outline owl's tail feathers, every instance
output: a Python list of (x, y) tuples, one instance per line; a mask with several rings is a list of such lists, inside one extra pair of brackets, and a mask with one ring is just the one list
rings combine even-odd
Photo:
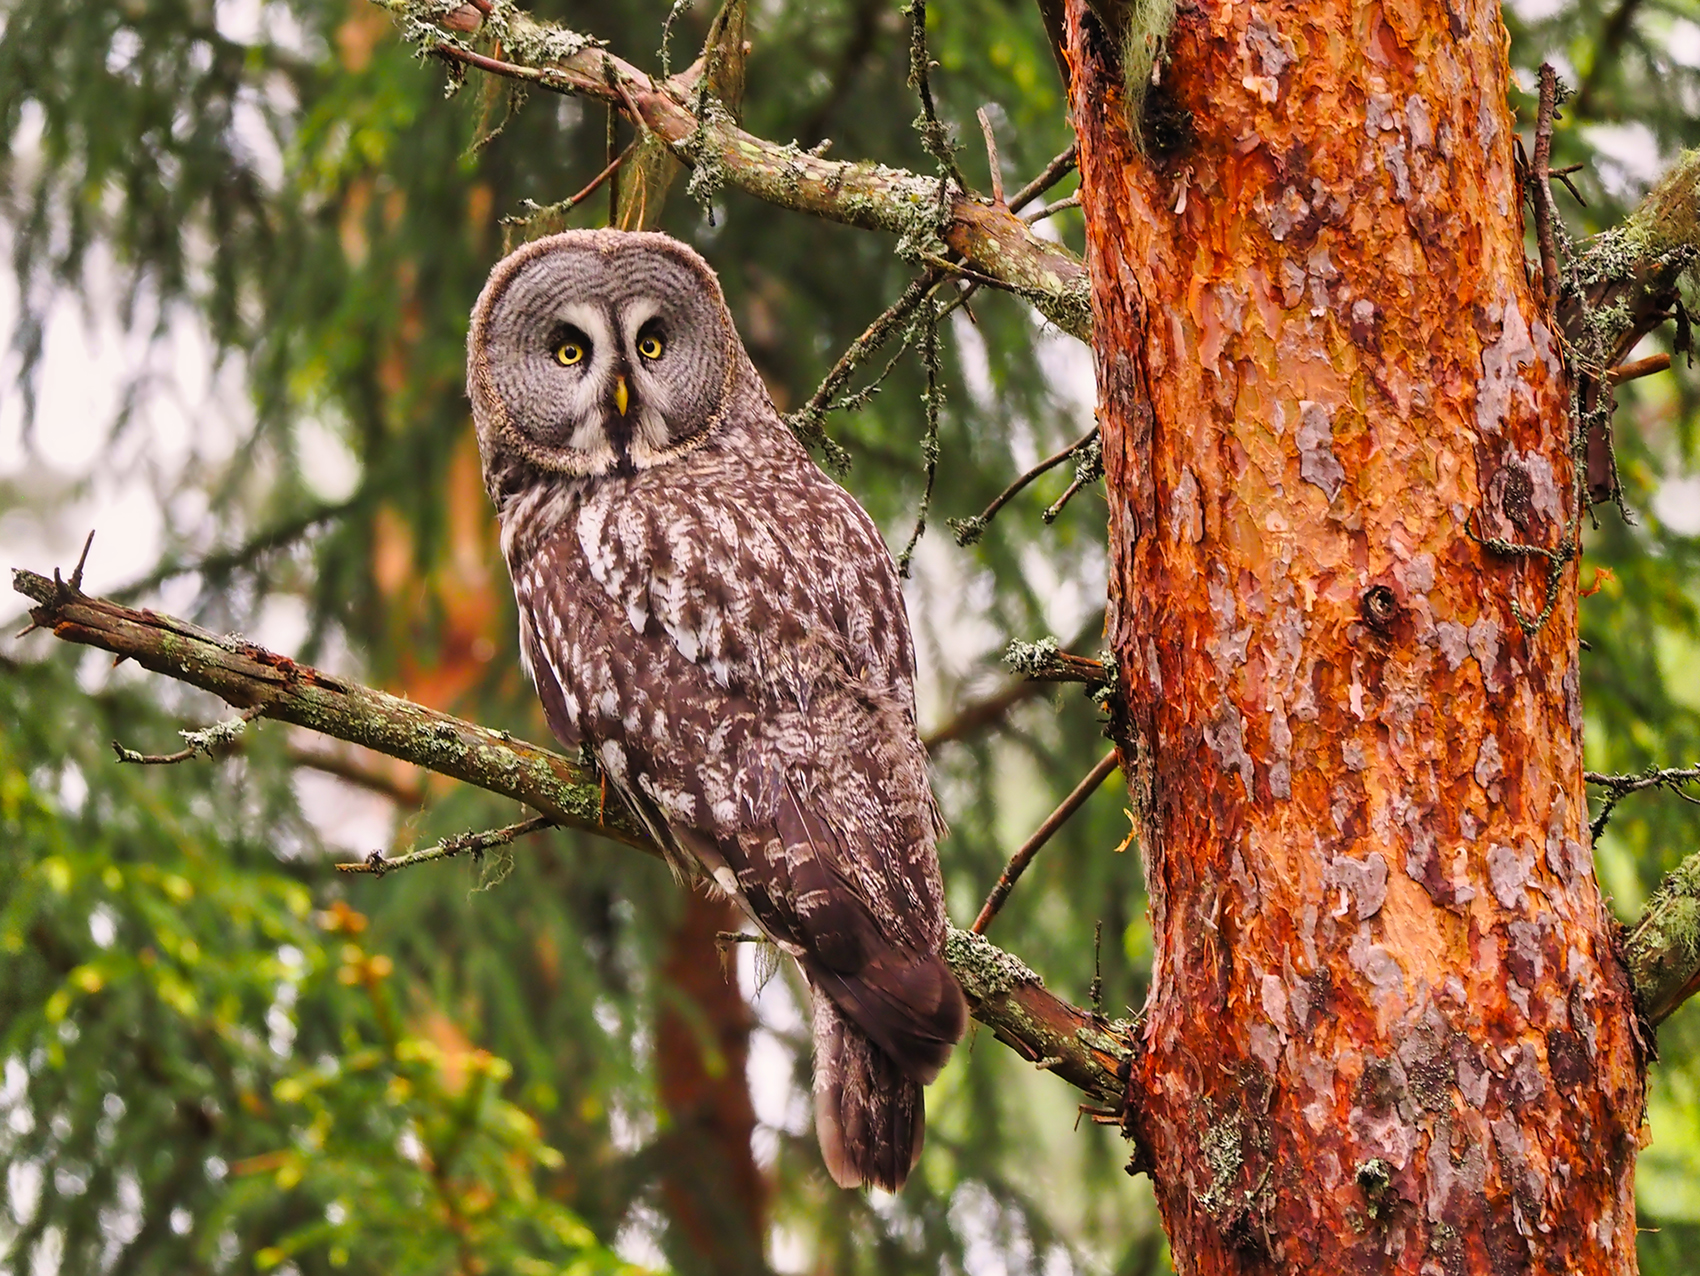
[(934, 1081), (966, 1027), (967, 1006), (959, 985), (940, 954), (888, 948), (853, 973), (833, 969), (820, 959), (805, 960), (805, 970), (817, 992), (825, 994), (890, 1059), (899, 1073), (924, 1086)]
[(817, 1135), (823, 1158), (834, 1182), (842, 1188), (855, 1188), (866, 1184), (896, 1193), (918, 1160), (923, 1146), (925, 1121), (922, 1085), (904, 1074), (894, 1061), (841, 1013), (834, 1000), (817, 987), (814, 992), (813, 1021), (815, 1044), (814, 1098)]
[(897, 1192), (918, 1159), (925, 1134), (923, 1087), (937, 1076), (966, 1027), (967, 1007), (959, 985), (941, 956), (890, 949), (853, 974), (833, 970), (819, 961), (804, 960), (813, 990), (816, 1130), (823, 1157), (835, 1183), (847, 1188), (868, 1184)]

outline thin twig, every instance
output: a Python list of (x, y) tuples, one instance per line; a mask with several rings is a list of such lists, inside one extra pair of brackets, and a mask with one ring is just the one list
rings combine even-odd
[(951, 521), (959, 545), (966, 546), (976, 543), (983, 534), (986, 527), (1005, 505), (1036, 479), (1074, 456), (1098, 434), (1096, 425), (1078, 440), (1034, 466), (1019, 476), (976, 517)]
[(509, 844), (520, 837), (556, 825), (548, 816), (538, 815), (508, 826), (483, 832), (453, 835), (430, 847), (413, 851), (392, 859), (385, 857), (382, 851), (374, 851), (361, 861), (336, 864), (337, 871), (353, 874), (372, 874), (380, 877), (393, 870), (470, 853), (477, 856), (492, 848)]
[(1004, 904), (1014, 885), (1039, 851), (1099, 787), (1118, 766), (1117, 754), (1112, 750), (1088, 774), (1017, 851), (1012, 855), (998, 881), (987, 898), (971, 929), (974, 934), (983, 934)]
[(1607, 379), (1614, 385), (1622, 384), (1629, 381), (1668, 370), (1671, 365), (1671, 356), (1667, 353), (1661, 352), (1642, 359), (1618, 365), (1608, 370)]
[(956, 162), (947, 130), (937, 117), (929, 77), (931, 63), (926, 41), (926, 0), (911, 0), (906, 10), (911, 20), (910, 69), (909, 85), (918, 93), (923, 112), (915, 122), (924, 147), (938, 165), (941, 175), (953, 178), (960, 190), (967, 191), (969, 187)]
[(1539, 248), (1544, 294), (1549, 307), (1557, 305), (1559, 291), (1559, 273), (1554, 228), (1555, 211), (1550, 184), (1550, 162), (1553, 128), (1560, 95), (1556, 72), (1550, 63), (1542, 62), (1539, 72), (1539, 100), (1531, 175), (1534, 180), (1530, 191), (1535, 207), (1536, 238)]
[(928, 302), (929, 311), (923, 323), (921, 355), (927, 380), (924, 396), (926, 427), (922, 447), (925, 478), (924, 488), (914, 528), (907, 544), (896, 560), (900, 577), (907, 579), (913, 553), (926, 527), (936, 476), (939, 455), (938, 432), (940, 404), (937, 313)]
[(1078, 160), (1078, 144), (1071, 144), (1065, 151), (1054, 157), (1038, 175), (1020, 189), (1010, 198), (1009, 208), (1017, 213), (1028, 203), (1048, 191), (1076, 168)]
[(824, 415), (839, 406), (860, 406), (860, 403), (835, 402), (834, 398), (863, 362), (885, 344), (892, 334), (926, 298), (929, 291), (941, 278), (940, 272), (930, 271), (911, 282), (899, 299), (873, 320), (869, 325), (847, 348), (805, 404), (786, 419), (802, 442), (821, 448), (837, 469), (848, 469), (848, 454), (826, 434)]
[(1057, 500), (1043, 512), (1042, 519), (1047, 525), (1053, 523), (1077, 493), (1103, 476), (1104, 472), (1100, 437), (1095, 432), (1080, 449), (1074, 480)]
[(1066, 209), (1081, 207), (1080, 195), (1074, 194), (1032, 212), (1021, 215), (1021, 220), (1030, 225), (1034, 224)]
[(994, 202), (1001, 207), (1005, 204), (1005, 198), (1001, 168), (993, 127), (986, 109), (982, 107), (976, 112), (985, 142)]
[(550, 205), (539, 205), (529, 200), (521, 201), (529, 210), (526, 216), (508, 216), (500, 219), (500, 225), (527, 225), (541, 217), (566, 213), (587, 199), (624, 164), (640, 145), (642, 138), (640, 134), (587, 184), (583, 189), (564, 200)]
[(234, 718), (219, 722), (201, 730), (185, 730), (178, 732), (186, 740), (186, 748), (170, 754), (145, 754), (126, 748), (116, 740), (112, 741), (112, 747), (120, 763), (148, 765), (169, 765), (182, 762), (203, 754), (211, 759), (215, 747), (231, 743), (247, 724), (263, 714), (265, 706), (256, 705), (245, 709)]
[(1681, 786), (1700, 781), (1700, 766), (1684, 768), (1651, 768), (1640, 774), (1613, 774), (1588, 771), (1583, 774), (1586, 782), (1606, 787), (1607, 796), (1599, 812), (1590, 824), (1591, 837), (1597, 839), (1603, 832), (1617, 803), (1630, 794), (1654, 787), (1667, 788), (1686, 801), (1700, 806), (1700, 799), (1681, 791)]

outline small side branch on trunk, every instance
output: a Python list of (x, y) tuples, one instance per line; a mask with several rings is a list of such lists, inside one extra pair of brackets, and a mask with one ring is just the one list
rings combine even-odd
[(1047, 991), (1036, 973), (977, 933), (952, 928), (946, 937), (945, 956), (969, 1001), (974, 1018), (990, 1027), (996, 1037), (1028, 1060), (1038, 1063), (1117, 1114), (1123, 1113), (1136, 1042), (1132, 1024), (1106, 1020), (1063, 1001)]
[(998, 881), (988, 896), (971, 929), (977, 935), (983, 934), (1003, 906), (1014, 886), (1040, 850), (1117, 768), (1118, 762), (1116, 754), (1112, 749), (1088, 774), (1017, 851), (1012, 855)]
[(1700, 262), (1700, 152), (1682, 155), (1625, 222), (1595, 237), (1566, 265), (1557, 319), (1576, 374), (1576, 392), (1586, 436), (1586, 479), (1588, 500), (1597, 503), (1619, 499), (1620, 491), (1611, 437), (1612, 371), (1642, 338), (1676, 318), (1679, 353), (1687, 351), (1678, 282)]
[(1047, 682), (1078, 682), (1090, 685), (1104, 685), (1112, 675), (1104, 662), (1062, 651), (1055, 638), (1045, 638), (1036, 643), (1027, 643), (1015, 640), (1009, 644), (1004, 659), (1011, 672), (1031, 680)]
[(1683, 791), (1686, 786), (1700, 781), (1700, 767), (1651, 769), (1638, 774), (1612, 774), (1588, 771), (1584, 773), (1585, 782), (1605, 788), (1607, 796), (1590, 826), (1591, 837), (1597, 839), (1603, 832), (1617, 803), (1630, 794), (1652, 788), (1667, 788), (1691, 804), (1700, 805), (1700, 797)]
[(974, 544), (982, 537), (987, 526), (1005, 505), (1035, 480), (1064, 462), (1079, 455), (1097, 437), (1098, 431), (1096, 425), (1078, 440), (1034, 466), (1019, 476), (976, 517), (950, 520), (950, 525), (955, 532), (958, 545), (965, 546)]
[[(1044, 693), (1047, 685), (1045, 680), (1018, 676), (983, 698), (965, 705), (925, 737), (923, 742), (930, 754), (947, 743), (965, 739), (1000, 724), (1013, 708)], [(1105, 611), (1101, 608), (1089, 617), (1069, 645), (1076, 648), (1104, 635)], [(1108, 670), (1100, 672), (1094, 681), (1101, 686), (1109, 681)]]
[(1609, 370), (1608, 377), (1611, 384), (1616, 385), (1668, 370), (1671, 366), (1671, 356), (1667, 353), (1661, 352), (1641, 359), (1616, 365)]
[(1625, 938), (1625, 959), (1642, 1013), (1655, 1025), (1670, 1016), (1682, 1003), (1700, 991), (1700, 853), (1689, 856), (1667, 876), (1652, 896), (1642, 916)]
[[(69, 582), (15, 569), (13, 589), (32, 600), (31, 619), (63, 641), (104, 649), (160, 674), (216, 694), (233, 705), (351, 742), (517, 800), (539, 812), (536, 817), (493, 833), (466, 835), (403, 858), (349, 869), (374, 873), (510, 840), (547, 824), (578, 828), (658, 856), (662, 852), (623, 810), (609, 809), (601, 820), (602, 786), (587, 769), (552, 751), (328, 674), (234, 637), (219, 637), (178, 618), (82, 595), (78, 573)], [(1102, 1104), (1122, 1104), (1133, 1041), (1127, 1026), (1103, 1020), (1051, 994), (1028, 968), (982, 939), (953, 930), (945, 954), (969, 998), (976, 1018), (1026, 1059), (1049, 1061), (1049, 1069)]]

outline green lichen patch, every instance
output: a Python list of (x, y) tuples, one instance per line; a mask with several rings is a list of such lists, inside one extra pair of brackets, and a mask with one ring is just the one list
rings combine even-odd
[(1211, 1121), (1200, 1140), (1200, 1152), (1212, 1175), (1211, 1185), (1200, 1195), (1199, 1203), (1209, 1213), (1216, 1215), (1231, 1204), (1238, 1205), (1230, 1196), (1231, 1186), (1244, 1164), (1243, 1128), (1238, 1114)]
[(1636, 995), (1645, 1014), (1655, 1023), (1667, 1016), (1684, 998), (1684, 994), (1700, 972), (1700, 852), (1688, 857), (1662, 881), (1626, 943), (1626, 957)]
[(996, 947), (982, 936), (969, 931), (951, 928), (946, 935), (944, 955), (967, 996), (979, 1003), (1005, 993), (1020, 985), (1042, 984), (1040, 977), (1016, 957)]

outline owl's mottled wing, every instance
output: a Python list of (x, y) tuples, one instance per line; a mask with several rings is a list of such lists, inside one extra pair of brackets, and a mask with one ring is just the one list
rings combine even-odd
[(539, 688), (558, 735), (593, 741), (606, 772), (665, 838), (709, 870), (724, 862), (759, 925), (813, 968), (810, 973), (887, 1052), (916, 1076), (930, 1076), (952, 1043), (927, 1018), (955, 992), (930, 956), (942, 940), (943, 908), (933, 851), (936, 816), (912, 713), (912, 656), (894, 569), (873, 525), (851, 499), (804, 460), (801, 466), (716, 470), (714, 503), (680, 502), (677, 472), (661, 494), (609, 483), (587, 493), (583, 505), (516, 575), (516, 589), (532, 630)]

